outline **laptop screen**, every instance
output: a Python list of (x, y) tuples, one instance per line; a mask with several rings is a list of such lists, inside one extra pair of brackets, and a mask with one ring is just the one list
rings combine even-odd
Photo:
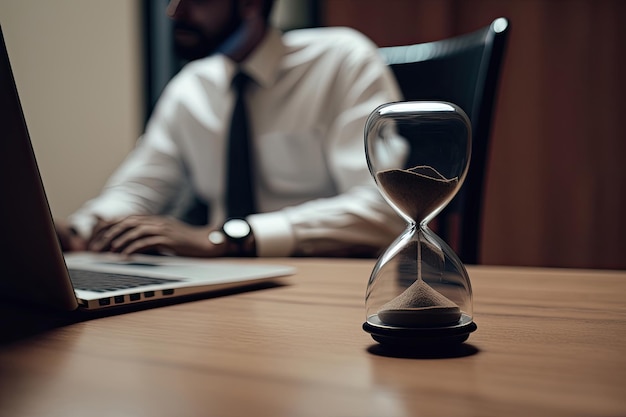
[(22, 298), (47, 305), (64, 305), (66, 309), (76, 308), (77, 303), (68, 279), (63, 279), (67, 273), (32, 147), (10, 63), (3, 33), (0, 26), (0, 133), (0, 191), (1, 195), (0, 214), (0, 294), (12, 298)]

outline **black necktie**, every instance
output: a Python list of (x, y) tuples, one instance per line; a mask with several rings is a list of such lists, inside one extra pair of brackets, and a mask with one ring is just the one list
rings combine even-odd
[(247, 114), (244, 98), (245, 89), (250, 79), (244, 72), (238, 72), (233, 79), (232, 84), (236, 97), (231, 122), (228, 149), (228, 166), (226, 200), (228, 217), (243, 217), (256, 212), (255, 205), (255, 195), (252, 174), (252, 147), (250, 143), (250, 138)]

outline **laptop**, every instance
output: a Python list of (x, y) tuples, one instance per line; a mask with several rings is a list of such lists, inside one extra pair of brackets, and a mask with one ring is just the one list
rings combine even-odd
[(61, 311), (90, 310), (100, 311), (111, 308), (160, 300), (241, 288), (278, 280), (295, 272), (294, 268), (288, 266), (227, 261), (151, 255), (141, 255), (125, 258), (109, 253), (63, 253), (59, 243), (20, 102), (3, 34), (0, 26), (0, 298), (27, 302), (48, 309)]

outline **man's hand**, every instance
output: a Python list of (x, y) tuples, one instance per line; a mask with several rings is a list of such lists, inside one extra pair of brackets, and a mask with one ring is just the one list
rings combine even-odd
[(81, 251), (86, 250), (87, 246), (86, 240), (81, 237), (66, 221), (62, 220), (55, 220), (55, 227), (58, 239), (61, 245), (62, 250), (67, 252), (72, 251)]
[(192, 226), (170, 217), (133, 215), (122, 219), (107, 220), (99, 219), (93, 230), (92, 238), (88, 242), (87, 249), (94, 251), (109, 251), (128, 255), (136, 253), (151, 253), (155, 252), (180, 256), (201, 257), (214, 257), (226, 255), (226, 244), (217, 245), (210, 242), (207, 237), (210, 231), (207, 227), (198, 227)]

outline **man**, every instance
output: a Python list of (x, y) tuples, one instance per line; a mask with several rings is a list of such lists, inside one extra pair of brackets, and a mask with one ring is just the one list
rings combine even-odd
[[(267, 24), (273, 0), (172, 0), (166, 10), (174, 22), (176, 51), (190, 61), (166, 87), (138, 145), (109, 181), (100, 195), (87, 203), (66, 221), (57, 221), (57, 230), (64, 249), (120, 252), (125, 254), (155, 252), (187, 256), (373, 256), (389, 244), (403, 229), (404, 223), (382, 199), (368, 171), (364, 154), (363, 131), (366, 118), (380, 104), (398, 100), (400, 96), (392, 75), (379, 57), (375, 45), (355, 31), (345, 28), (300, 30), (282, 34)], [(228, 149), (230, 116), (235, 105), (235, 93), (230, 85), (238, 71), (244, 71), (250, 79), (245, 95), (253, 139), (251, 154), (256, 212), (235, 220), (227, 210)], [(178, 201), (179, 189), (189, 185), (197, 196), (211, 207), (208, 226), (193, 226), (173, 217), (162, 215)]]

